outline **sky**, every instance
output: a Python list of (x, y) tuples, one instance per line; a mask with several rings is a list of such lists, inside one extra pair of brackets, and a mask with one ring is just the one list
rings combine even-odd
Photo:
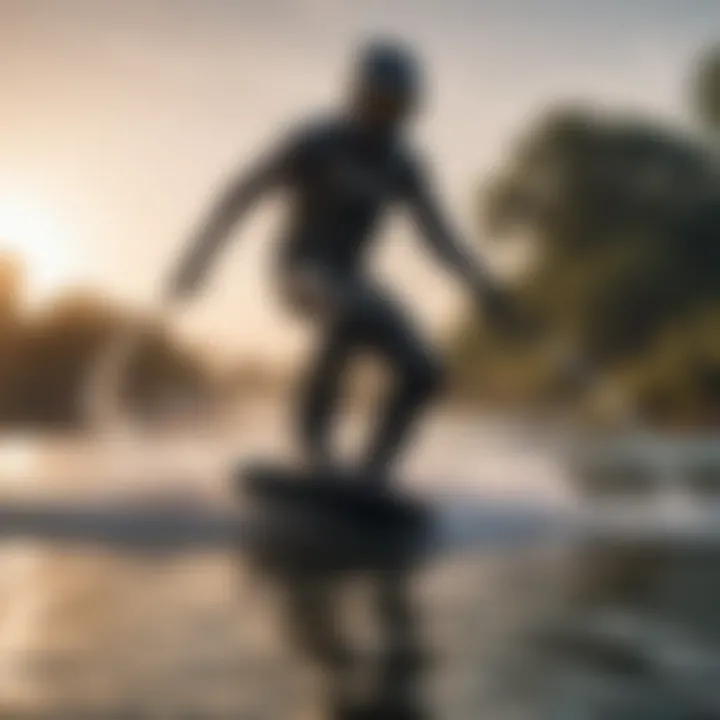
[[(684, 119), (684, 83), (696, 53), (720, 38), (720, 1), (707, 0), (0, 0), (0, 244), (19, 251), (27, 258), (30, 299), (39, 303), (67, 284), (89, 285), (135, 305), (151, 305), (189, 234), (230, 172), (239, 170), (286, 127), (338, 102), (355, 46), (368, 36), (389, 34), (414, 43), (426, 63), (431, 91), (427, 111), (413, 131), (433, 167), (443, 197), (468, 242), (492, 254), (492, 244), (479, 235), (474, 210), (478, 186), (504, 160), (514, 139), (538, 112), (557, 102), (576, 99), (653, 114), (673, 122)], [(233, 244), (218, 263), (211, 284), (193, 306), (175, 314), (176, 321), (200, 344), (273, 359), (295, 351), (305, 337), (275, 302), (269, 268), (279, 207), (269, 202), (239, 227)], [(448, 277), (431, 266), (401, 218), (393, 218), (384, 233), (377, 271), (415, 308), (429, 332), (442, 333), (458, 310), (459, 294)]]

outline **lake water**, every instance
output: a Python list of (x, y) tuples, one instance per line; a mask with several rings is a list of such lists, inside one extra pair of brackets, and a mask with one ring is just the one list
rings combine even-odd
[[(30, 541), (0, 547), (0, 717), (51, 717), (319, 719), (322, 679), (290, 649), (283, 635), (279, 598), (250, 571), (242, 557), (213, 552), (189, 557), (119, 554), (92, 548), (55, 548)], [(417, 578), (416, 599), (426, 636), (436, 655), (426, 694), (437, 718), (503, 720), (535, 718), (543, 684), (543, 666), (522, 638), (557, 609), (561, 568), (549, 549), (531, 547), (525, 551), (484, 554), (438, 562)], [(46, 438), (12, 437), (0, 442), (0, 492), (5, 496), (138, 498), (139, 502), (231, 503), (227, 480), (228, 467), (240, 457), (287, 452), (283, 417), (271, 408), (258, 408), (232, 421), (231, 430), (179, 431), (159, 437)], [(402, 475), (408, 483), (459, 492), (565, 501), (567, 490), (558, 459), (501, 427), (468, 416), (446, 415), (436, 418), (420, 438)], [(348, 626), (364, 642), (363, 593), (359, 586), (349, 597)]]

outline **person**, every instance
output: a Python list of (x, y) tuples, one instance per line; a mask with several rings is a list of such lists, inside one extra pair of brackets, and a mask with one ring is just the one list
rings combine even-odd
[(506, 297), (480, 263), (467, 252), (455, 236), (433, 192), (426, 170), (405, 140), (407, 125), (420, 106), (424, 91), (420, 63), (411, 49), (395, 41), (375, 40), (362, 47), (354, 67), (349, 102), (340, 112), (296, 128), (275, 148), (230, 185), (190, 245), (171, 281), (170, 292), (175, 298), (189, 295), (201, 282), (210, 262), (242, 215), (271, 189), (285, 192), (289, 205), (277, 266), (281, 292), (290, 307), (320, 326), (324, 338), (303, 385), (298, 430), (307, 458), (313, 467), (334, 467), (330, 431), (342, 373), (355, 352), (368, 349), (387, 361), (395, 379), (359, 472), (364, 479), (384, 481), (409, 436), (414, 421), (440, 389), (442, 373), (438, 359), (406, 315), (404, 308), (381, 288), (368, 272), (366, 259), (383, 213), (394, 206), (406, 206), (434, 255), (461, 278), (492, 318), (502, 317), (507, 307)]

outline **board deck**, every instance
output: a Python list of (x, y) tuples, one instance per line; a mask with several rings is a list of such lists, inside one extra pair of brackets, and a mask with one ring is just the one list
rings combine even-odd
[(323, 516), (332, 516), (357, 525), (414, 527), (426, 522), (429, 508), (426, 504), (408, 494), (399, 492), (388, 485), (378, 485), (353, 479), (340, 472), (325, 471), (321, 473), (295, 470), (289, 467), (271, 463), (254, 463), (242, 467), (237, 478), (238, 490), (247, 498), (254, 502), (269, 506), (313, 512)]
[(271, 463), (254, 463), (240, 468), (236, 477), (237, 489), (242, 495), (242, 503), (255, 517), (259, 531), (255, 554), (269, 560), (269, 565), (317, 570), (329, 569), (333, 571), (377, 567), (390, 563), (401, 565), (415, 556), (427, 536), (430, 525), (430, 508), (416, 498), (394, 491), (389, 487), (354, 480), (340, 472), (302, 472), (289, 467)]

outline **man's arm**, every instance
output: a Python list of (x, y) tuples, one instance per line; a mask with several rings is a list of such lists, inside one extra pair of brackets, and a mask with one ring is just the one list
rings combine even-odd
[(191, 238), (188, 247), (171, 279), (169, 291), (172, 296), (181, 296), (190, 293), (201, 280), (211, 260), (217, 253), (228, 237), (232, 228), (241, 218), (268, 190), (281, 183), (288, 173), (293, 155), (293, 148), (285, 147), (272, 155), (260, 160), (255, 167), (230, 183), (201, 226)]
[(522, 323), (510, 298), (486, 269), (480, 260), (472, 255), (456, 237), (423, 173), (414, 168), (408, 174), (405, 196), (422, 235), (437, 258), (465, 281), (484, 314), (491, 323), (505, 331), (520, 331)]
[(409, 173), (406, 196), (410, 209), (423, 237), (437, 258), (446, 266), (465, 281), (475, 294), (493, 291), (494, 283), (481, 261), (470, 253), (456, 236), (425, 176), (420, 170), (413, 168)]

